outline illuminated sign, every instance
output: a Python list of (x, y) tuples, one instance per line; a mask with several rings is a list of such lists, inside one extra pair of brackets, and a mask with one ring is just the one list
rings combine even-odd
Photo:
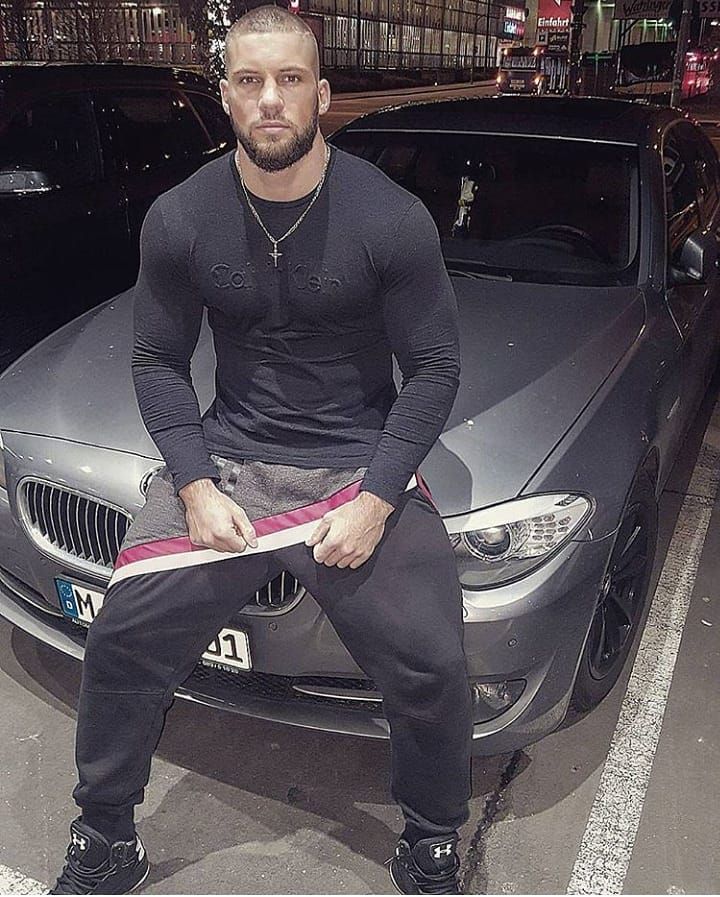
[(671, 0), (616, 0), (613, 13), (613, 18), (618, 19), (663, 19), (667, 17), (671, 6)]
[(501, 21), (500, 35), (504, 37), (510, 37), (516, 39), (523, 39), (525, 32), (525, 9), (521, 7), (506, 6), (504, 18)]
[(538, 30), (549, 31), (564, 31), (569, 29), (570, 25), (572, 0), (539, 0), (538, 7), (538, 20), (537, 24)]

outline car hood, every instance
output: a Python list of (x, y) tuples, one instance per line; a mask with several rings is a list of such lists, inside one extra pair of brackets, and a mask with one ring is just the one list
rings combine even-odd
[[(421, 467), (440, 511), (448, 516), (515, 497), (583, 409), (637, 336), (644, 322), (644, 298), (637, 288), (592, 288), (453, 279), (461, 317), (462, 379), (457, 398), (446, 428)], [(130, 365), (132, 338), (132, 296), (129, 290), (67, 324), (30, 350), (0, 376), (0, 430), (51, 436), (159, 459), (159, 453), (143, 426), (135, 400)], [(193, 359), (192, 376), (202, 412), (213, 398), (215, 359), (209, 327), (204, 323)]]

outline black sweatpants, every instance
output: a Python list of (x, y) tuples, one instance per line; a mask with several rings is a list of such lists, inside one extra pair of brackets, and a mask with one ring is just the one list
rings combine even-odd
[(462, 644), (463, 630), (461, 594), (454, 557), (442, 520), (430, 501), (418, 487), (407, 490), (387, 521), (383, 537), (370, 559), (357, 569), (330, 567), (317, 563), (305, 543), (183, 567), (145, 572), (110, 583), (102, 608), (88, 633), (78, 712), (76, 759), (80, 778), (72, 796), (84, 811), (120, 816), (143, 799), (152, 760), (175, 689), (186, 679), (215, 635), (259, 588), (284, 569), (297, 578), (318, 601), (351, 655), (383, 695), (383, 708), (391, 730), (391, 793), (409, 822), (432, 834), (446, 834), (467, 821), (471, 782), (471, 699)]

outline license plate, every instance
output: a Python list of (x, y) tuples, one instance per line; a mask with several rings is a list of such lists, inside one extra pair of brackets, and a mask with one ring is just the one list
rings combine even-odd
[[(246, 632), (232, 628), (223, 628), (213, 640), (200, 658), (203, 664), (232, 671), (252, 669), (248, 636)], [(88, 588), (81, 584), (56, 577), (55, 582), (63, 614), (77, 624), (87, 627), (93, 622), (103, 604), (104, 593)]]
[(250, 670), (252, 667), (250, 655), (248, 634), (243, 631), (230, 628), (223, 628), (213, 640), (201, 657), (201, 662), (205, 665), (234, 671), (241, 670)]
[(103, 603), (104, 593), (90, 589), (82, 585), (67, 580), (56, 578), (55, 583), (59, 598), (61, 609), (64, 615), (80, 625), (89, 626), (95, 618)]

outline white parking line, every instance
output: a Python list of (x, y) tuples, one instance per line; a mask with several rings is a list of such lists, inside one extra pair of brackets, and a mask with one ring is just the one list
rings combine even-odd
[(654, 596), (596, 795), (567, 890), (568, 894), (620, 894), (627, 874), (662, 725), (681, 638), (720, 479), (720, 405), (719, 401), (714, 408), (676, 524)]
[(44, 894), (48, 890), (47, 886), (33, 879), (26, 877), (4, 865), (0, 864), (0, 894), (18, 894), (22, 895), (39, 894)]

